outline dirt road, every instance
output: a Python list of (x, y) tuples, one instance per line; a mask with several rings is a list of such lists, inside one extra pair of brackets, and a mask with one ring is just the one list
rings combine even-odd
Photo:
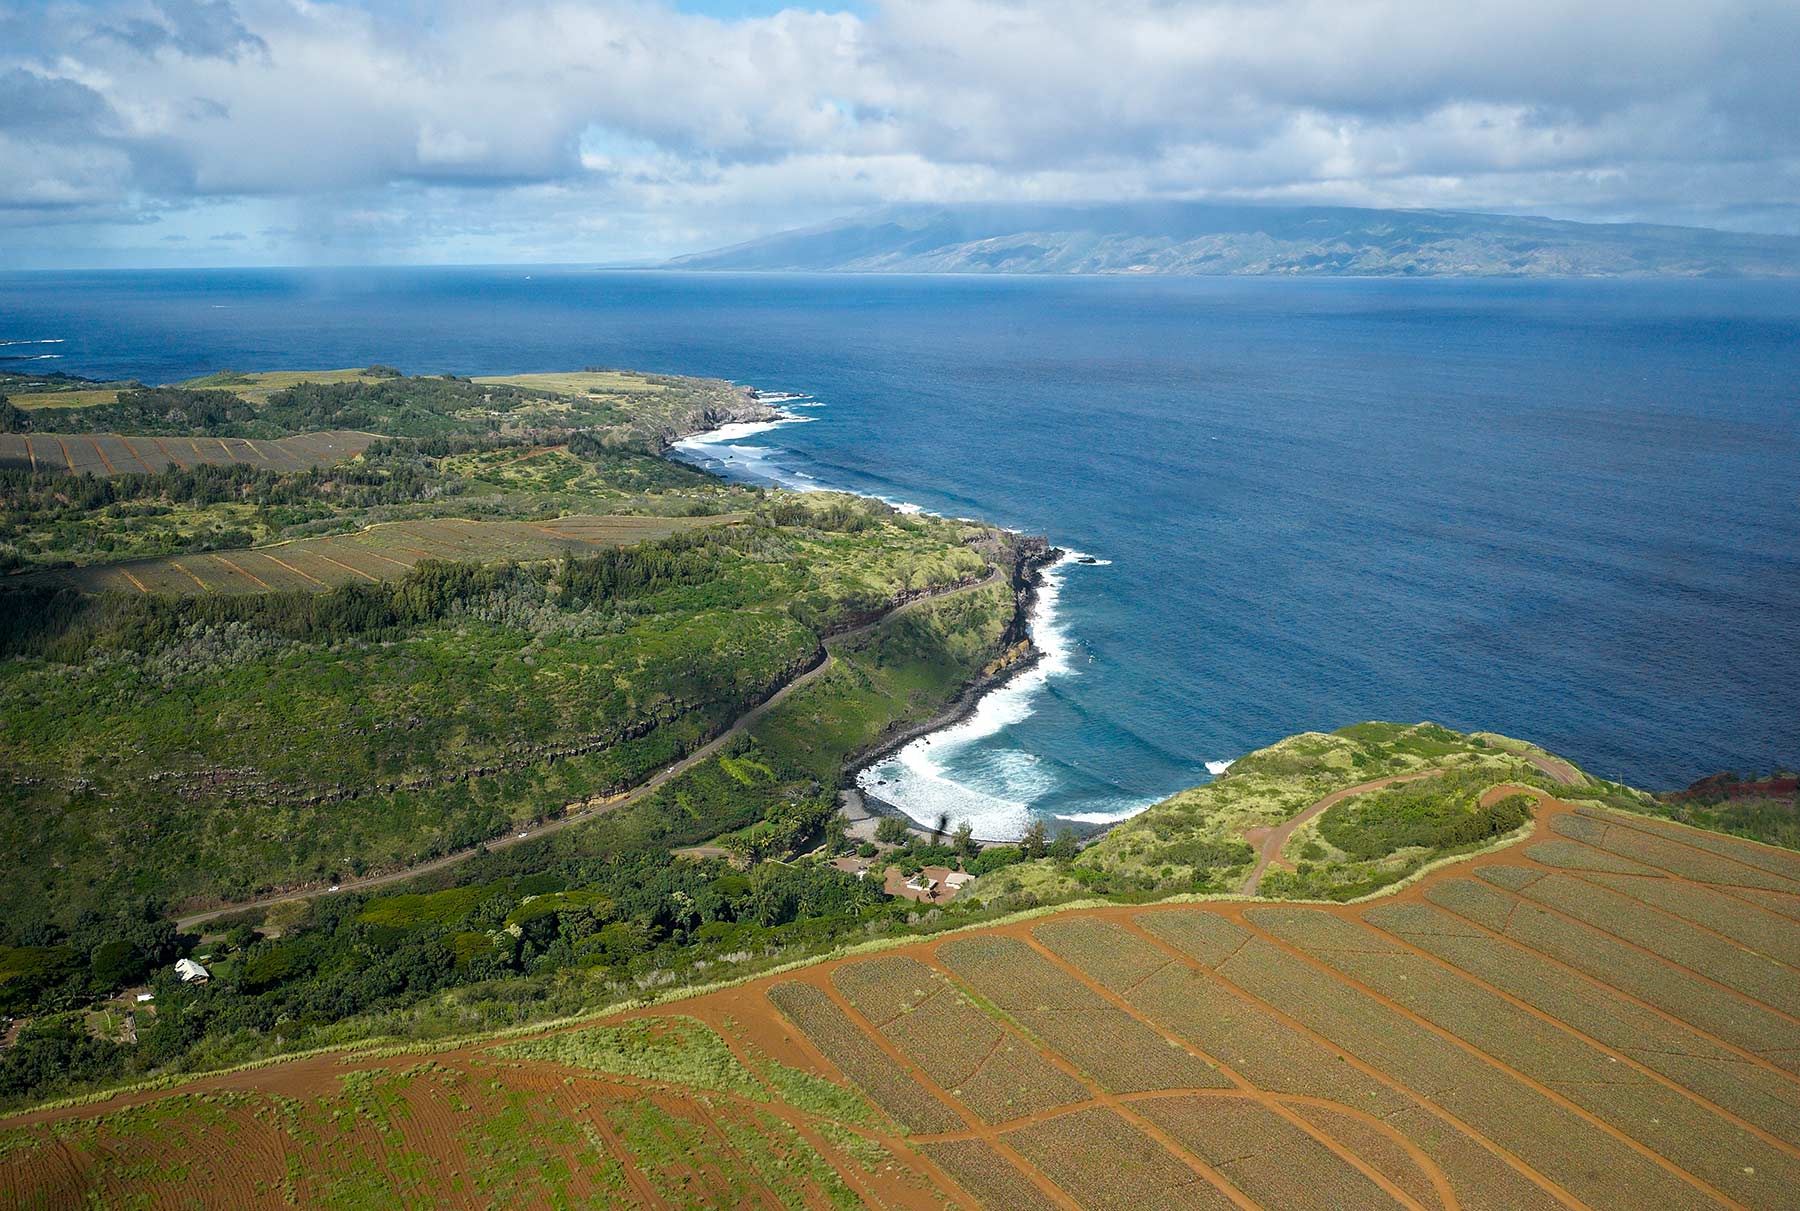
[(1286, 842), (1297, 828), (1343, 800), (1356, 795), (1397, 783), (1409, 781), (1440, 772), (1434, 769), (1386, 777), (1345, 788), (1327, 795), (1278, 827), (1250, 829), (1244, 838), (1259, 848), (1257, 862), (1239, 889), (1240, 895), (1256, 896), (1261, 879), (1269, 865), (1278, 858)]
[(760, 704), (740, 716), (718, 736), (625, 793), (602, 801), (593, 801), (551, 820), (518, 828), (502, 836), (418, 864), (388, 872), (351, 879), (332, 886), (315, 885), (258, 898), (223, 905), (177, 917), (177, 928), (185, 931), (226, 914), (307, 899), (332, 892), (361, 891), (407, 880), (463, 862), (480, 852), (506, 848), (539, 838), (642, 800), (679, 775), (710, 758), (794, 693), (826, 672), (834, 662), (833, 646), (861, 636), (916, 608), (993, 585), (1003, 574), (997, 566), (985, 578), (924, 595), (902, 604), (865, 623), (827, 637), (822, 644), (823, 657), (809, 669), (792, 679)]

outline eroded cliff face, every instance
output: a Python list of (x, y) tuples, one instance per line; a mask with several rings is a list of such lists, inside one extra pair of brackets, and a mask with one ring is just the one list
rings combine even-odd
[(660, 453), (684, 438), (732, 424), (775, 421), (783, 415), (776, 409), (758, 399), (753, 389), (735, 384), (706, 381), (697, 389), (688, 390), (684, 400), (664, 413), (637, 419), (626, 430), (628, 437)]

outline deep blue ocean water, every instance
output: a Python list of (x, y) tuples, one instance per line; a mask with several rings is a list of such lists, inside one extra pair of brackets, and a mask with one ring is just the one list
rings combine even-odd
[(1064, 566), (1043, 633), (1054, 659), (958, 739), (941, 737), (885, 789), (925, 816), (947, 803), (1001, 828), (1029, 812), (1102, 819), (1207, 778), (1205, 767), (1294, 732), (1381, 717), (1527, 736), (1603, 775), (1663, 788), (1718, 770), (1800, 763), (1800, 288), (1769, 283), (836, 277), (688, 275), (521, 269), (0, 274), (0, 341), (61, 340), (0, 347), (0, 356), (57, 355), (32, 366), (163, 382), (219, 369), (395, 364), (411, 372), (489, 373), (609, 365), (723, 377), (812, 396), (811, 418), (739, 439), (728, 470), (859, 491), (1040, 533), (1110, 564)]

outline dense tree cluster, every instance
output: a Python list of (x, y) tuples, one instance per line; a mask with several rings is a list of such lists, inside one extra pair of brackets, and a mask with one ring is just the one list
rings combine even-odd
[(237, 395), (224, 390), (198, 390), (175, 387), (136, 387), (120, 391), (116, 403), (84, 407), (23, 410), (9, 405), (0, 411), (0, 429), (9, 432), (117, 432), (153, 434), (232, 435), (257, 419), (257, 408)]
[(448, 375), (440, 377), (386, 378), (371, 382), (302, 383), (271, 394), (261, 414), (264, 420), (293, 432), (348, 429), (387, 433), (434, 434), (487, 431), (495, 426), (483, 413), (508, 413), (524, 407), (554, 401), (554, 396), (518, 387), (475, 383), (467, 379)]
[(238, 596), (85, 595), (73, 589), (18, 588), (0, 597), (0, 655), (36, 655), (72, 664), (97, 651), (150, 652), (198, 628), (239, 624), (286, 639), (314, 641), (393, 635), (409, 627), (444, 617), (454, 608), (502, 588), (528, 572), (511, 565), (490, 566), (425, 559), (396, 581), (343, 584), (323, 593), (285, 592)]
[[(654, 969), (692, 966), (725, 953), (755, 951), (828, 935), (885, 908), (878, 889), (823, 864), (764, 864), (740, 873), (719, 862), (693, 863), (653, 850), (592, 858), (536, 873), (447, 886), (435, 892), (320, 897), (278, 937), (263, 938), (249, 922), (207, 945), (211, 982), (184, 986), (166, 970), (175, 957), (194, 950), (196, 937), (177, 938), (168, 921), (114, 921), (65, 935), (34, 937), (54, 959), (29, 985), (15, 977), (0, 984), (13, 998), (6, 1009), (41, 1015), (0, 1058), (0, 1103), (162, 1070), (212, 1039), (300, 1037), (310, 1030), (452, 988), (506, 979), (547, 978), (566, 968), (589, 969), (623, 984)], [(73, 1006), (148, 978), (155, 993), (156, 1016), (143, 1016), (137, 1045), (125, 1046), (90, 1035)]]

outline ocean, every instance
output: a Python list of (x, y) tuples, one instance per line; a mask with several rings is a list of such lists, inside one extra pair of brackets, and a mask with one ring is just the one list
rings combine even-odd
[(788, 423), (712, 436), (683, 453), (737, 477), (874, 494), (894, 503), (1041, 533), (1075, 554), (1049, 574), (1034, 627), (1046, 659), (963, 722), (866, 773), (881, 795), (928, 822), (947, 811), (989, 837), (1015, 834), (1033, 817), (1098, 826), (1208, 777), (1224, 762), (1293, 732), (1380, 718), (1498, 731), (1536, 741), (1600, 775), (1658, 789), (1716, 772), (1800, 764), (1800, 288), (1784, 283), (691, 275), (522, 268), (0, 274), (0, 367), (168, 381), (216, 370), (393, 364), (411, 372), (500, 373), (610, 365), (726, 378), (796, 396)]

